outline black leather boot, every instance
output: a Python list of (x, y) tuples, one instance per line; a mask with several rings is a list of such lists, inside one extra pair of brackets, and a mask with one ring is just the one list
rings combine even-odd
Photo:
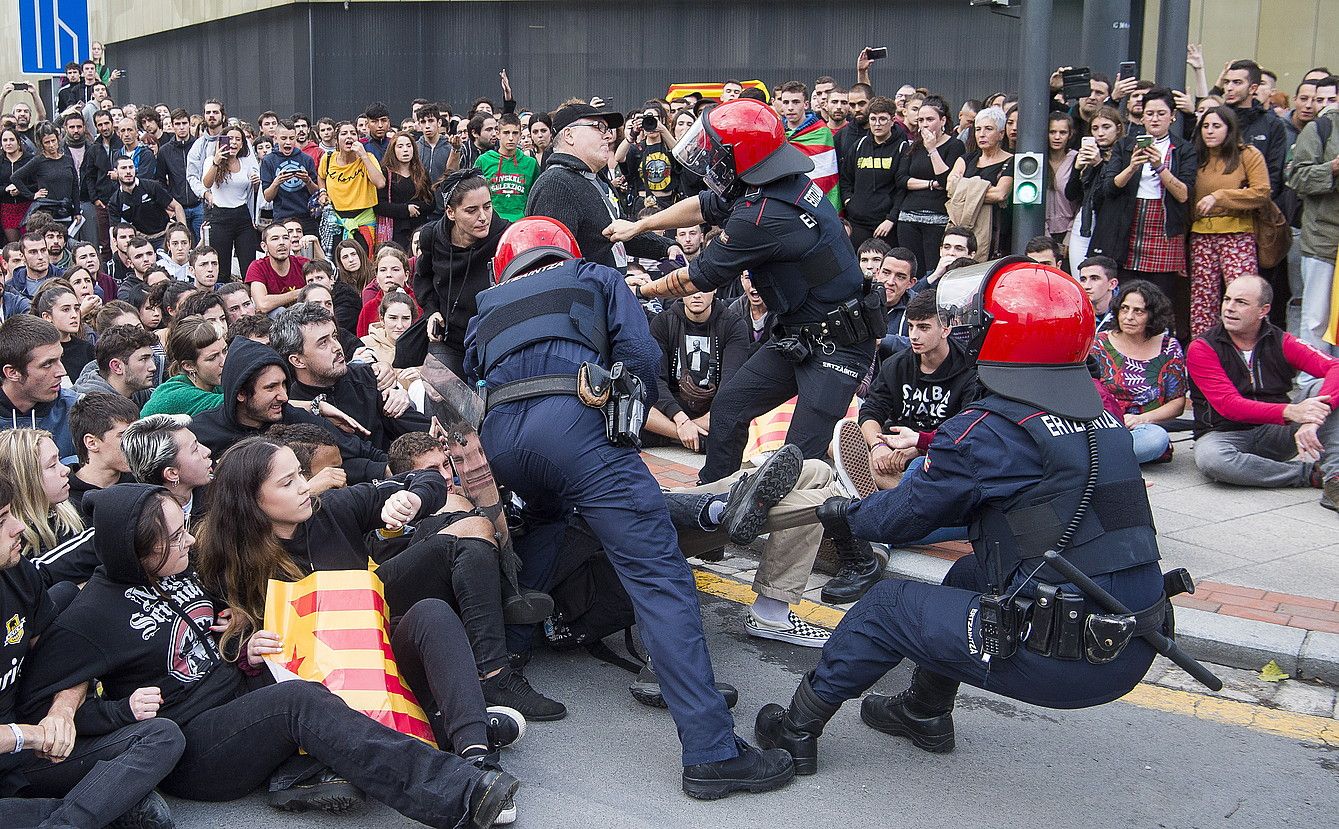
[(755, 736), (760, 748), (783, 748), (793, 757), (796, 775), (811, 775), (817, 772), (818, 750), (817, 738), (823, 733), (823, 728), (841, 706), (826, 703), (814, 693), (810, 685), (810, 676), (806, 675), (798, 686), (788, 709), (774, 703), (764, 706), (758, 714), (755, 725)]
[(825, 530), (826, 536), (834, 542), (840, 564), (838, 572), (823, 588), (820, 595), (822, 601), (832, 604), (844, 604), (856, 602), (866, 594), (882, 577), (887, 561), (886, 553), (874, 549), (867, 541), (855, 538), (847, 521), (847, 511), (854, 500), (835, 497), (827, 500), (817, 509), (817, 515)]
[(861, 718), (869, 726), (885, 733), (904, 737), (923, 750), (935, 753), (948, 753), (954, 749), (955, 744), (952, 710), (959, 685), (955, 680), (917, 668), (913, 675), (911, 685), (906, 691), (891, 697), (873, 694), (866, 696), (862, 703)]

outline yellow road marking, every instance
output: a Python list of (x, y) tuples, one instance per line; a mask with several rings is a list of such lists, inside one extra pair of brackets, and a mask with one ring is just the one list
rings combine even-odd
[[(1142, 683), (1119, 701), (1144, 708), (1193, 717), (1202, 720), (1243, 727), (1305, 742), (1317, 743), (1330, 747), (1339, 747), (1339, 720), (1322, 717), (1288, 712), (1228, 699)], [(721, 576), (695, 567), (696, 586), (702, 592), (741, 604), (751, 604), (755, 596), (750, 586), (738, 580)], [(791, 607), (797, 615), (814, 624), (834, 629), (844, 616), (844, 611), (805, 600)]]

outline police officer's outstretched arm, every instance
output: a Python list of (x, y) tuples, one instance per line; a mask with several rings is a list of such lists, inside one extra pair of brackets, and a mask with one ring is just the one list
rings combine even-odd
[(615, 220), (604, 230), (604, 234), (611, 242), (626, 242), (644, 233), (676, 229), (704, 223), (704, 216), (699, 197), (684, 199), (653, 215), (636, 221)]

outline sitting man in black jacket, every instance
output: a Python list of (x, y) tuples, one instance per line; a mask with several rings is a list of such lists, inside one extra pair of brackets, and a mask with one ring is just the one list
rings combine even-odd
[(907, 471), (925, 451), (939, 426), (960, 411), (980, 394), (975, 364), (959, 341), (953, 340), (938, 314), (936, 292), (932, 290), (915, 295), (906, 308), (910, 347), (883, 361), (858, 416), (859, 439), (851, 432), (855, 425), (848, 420), (839, 425), (836, 456), (839, 477), (855, 492), (870, 491), (871, 484), (878, 489), (896, 488)]
[(296, 303), (277, 317), (270, 335), (270, 345), (287, 364), (290, 373), (289, 394), (291, 399), (319, 404), (327, 401), (368, 430), (370, 443), (384, 452), (396, 436), (414, 431), (427, 431), (430, 421), (413, 408), (406, 392), (397, 383), (380, 392), (374, 371), (364, 364), (347, 362), (332, 314), (326, 307), (310, 302)]
[(194, 417), (190, 425), (191, 430), (216, 458), (243, 438), (258, 434), (273, 423), (317, 423), (336, 436), (350, 482), (372, 481), (385, 476), (386, 454), (361, 437), (370, 434), (366, 428), (330, 403), (313, 401), (320, 414), (290, 405), (284, 360), (271, 348), (244, 337), (237, 337), (232, 341), (221, 379), (224, 392), (223, 403)]
[(743, 321), (737, 312), (715, 297), (715, 292), (698, 292), (676, 302), (651, 320), (650, 331), (660, 347), (662, 356), (657, 379), (659, 389), (658, 402), (648, 410), (643, 435), (648, 445), (671, 445), (677, 443), (695, 452), (705, 451), (705, 438), (710, 428), (710, 406), (717, 390), (731, 379), (750, 353), (748, 336)]

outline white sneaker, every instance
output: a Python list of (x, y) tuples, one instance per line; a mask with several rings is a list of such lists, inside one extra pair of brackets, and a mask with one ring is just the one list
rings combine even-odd
[(760, 638), (771, 639), (804, 647), (823, 648), (831, 636), (830, 631), (813, 625), (796, 615), (793, 611), (788, 612), (786, 622), (780, 624), (761, 619), (750, 610), (745, 625), (748, 635)]
[(513, 824), (517, 819), (517, 809), (513, 800), (507, 802), (507, 804), (499, 813), (497, 818), (494, 820), (492, 825), (496, 826)]

